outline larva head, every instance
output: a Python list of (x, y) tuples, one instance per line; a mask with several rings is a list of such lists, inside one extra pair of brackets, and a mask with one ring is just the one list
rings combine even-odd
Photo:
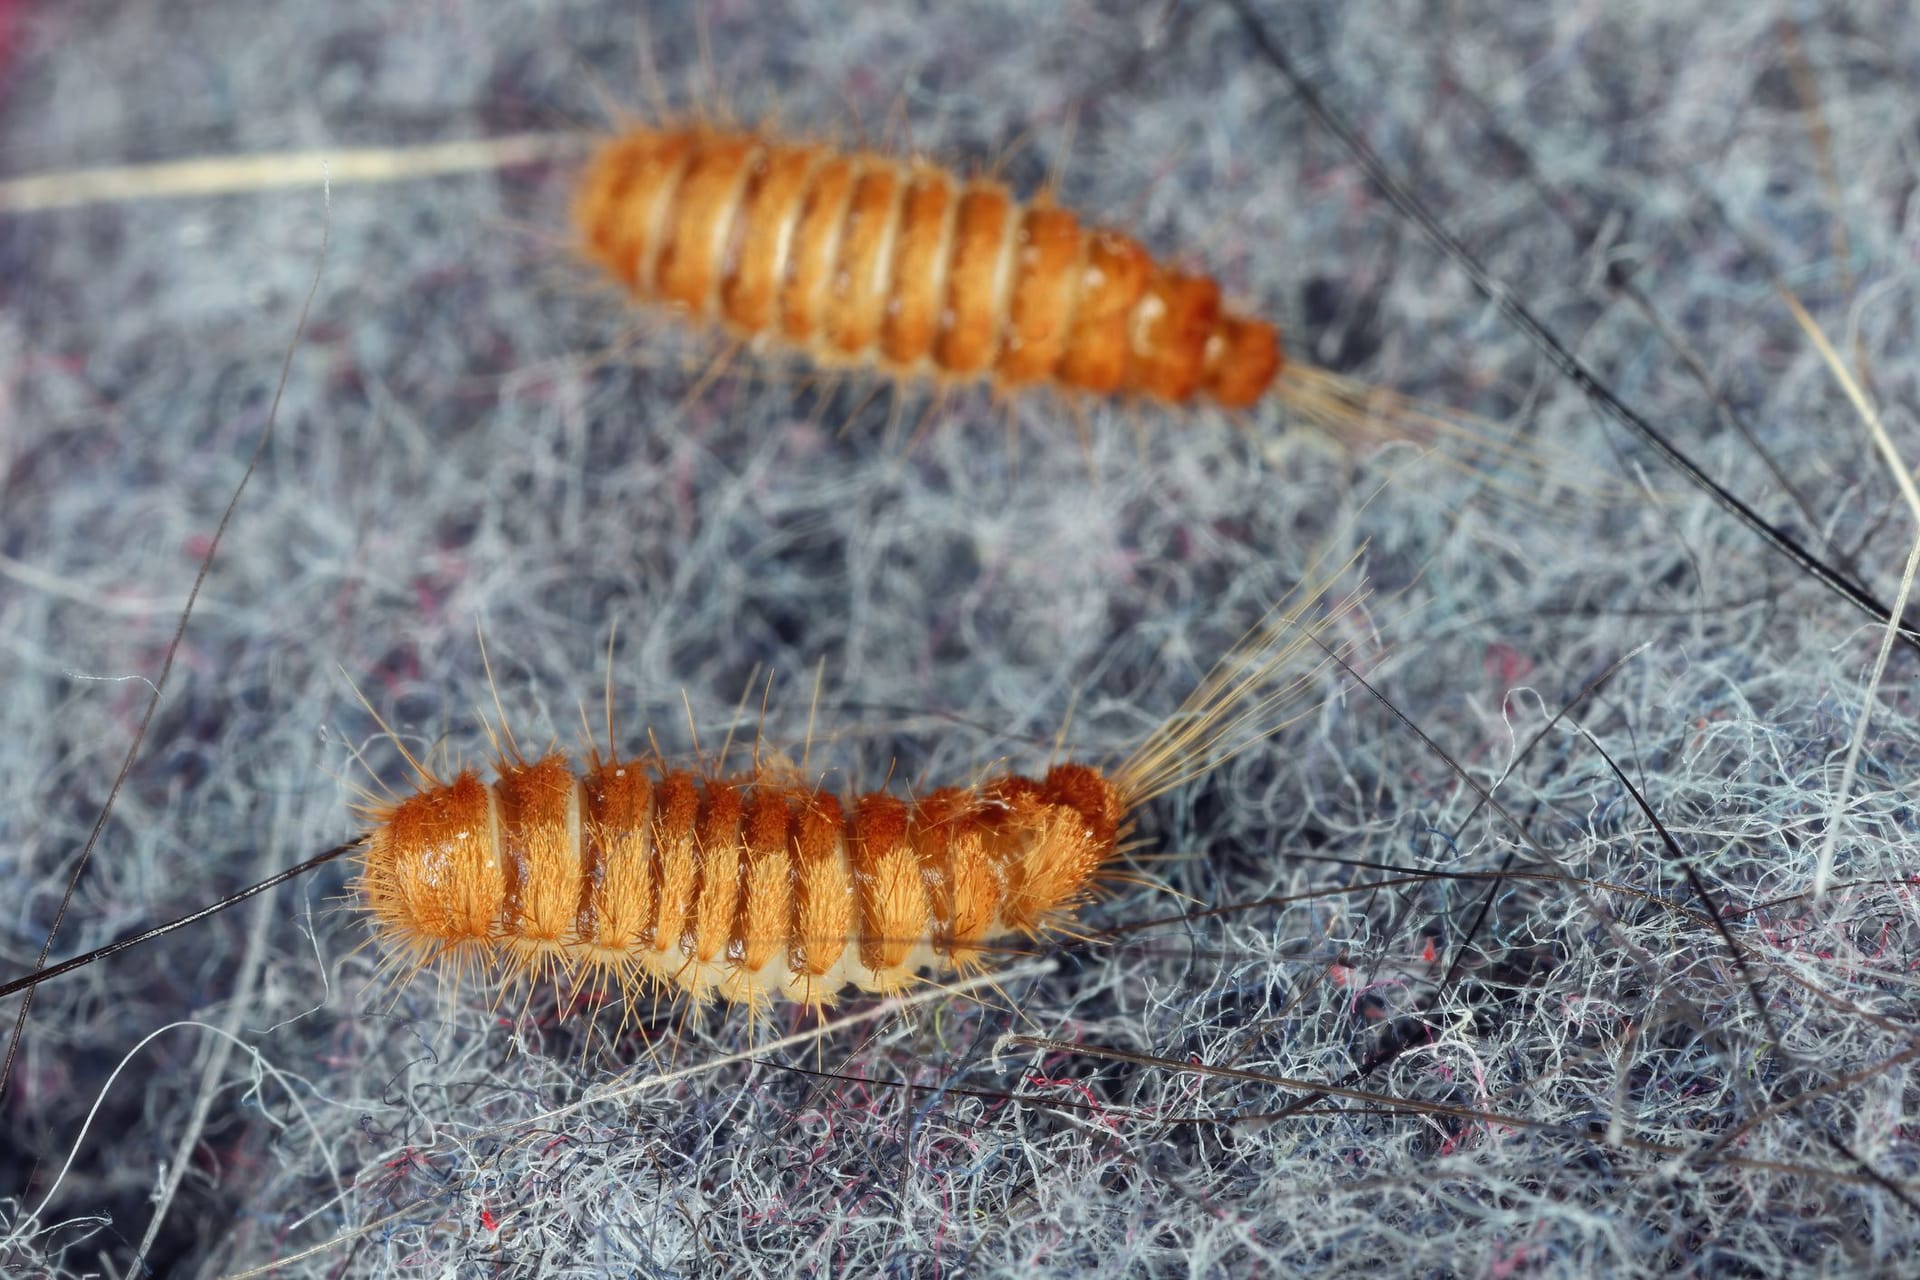
[(628, 181), (630, 158), (627, 152), (631, 144), (623, 140), (601, 146), (595, 153), (577, 187), (572, 212), (574, 224), (584, 253), (605, 268), (617, 272), (619, 267), (613, 255), (613, 213)]
[(630, 132), (603, 144), (591, 158), (578, 187), (572, 213), (582, 253), (631, 289), (642, 286), (638, 264), (651, 259), (659, 229), (656, 224), (661, 204), (674, 190), (673, 182), (697, 138), (686, 131), (658, 132), (644, 129)]
[(1224, 408), (1246, 408), (1257, 402), (1272, 384), (1285, 360), (1278, 332), (1271, 324), (1224, 313), (1206, 343), (1203, 376), (1203, 392)]
[(461, 945), (487, 941), (500, 918), (508, 892), (507, 875), (499, 857), (490, 791), (469, 769), (448, 783), (431, 785), (377, 813), (362, 856), (362, 873), (355, 886), (387, 943), (421, 963)]

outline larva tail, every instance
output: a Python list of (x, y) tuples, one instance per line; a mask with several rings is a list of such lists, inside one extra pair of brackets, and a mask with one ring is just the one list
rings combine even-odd
[(1432, 451), (1444, 462), (1481, 478), (1495, 498), (1508, 498), (1530, 509), (1542, 509), (1542, 494), (1550, 487), (1573, 488), (1593, 501), (1645, 501), (1645, 491), (1571, 474), (1568, 467), (1555, 464), (1550, 450), (1524, 440), (1504, 425), (1468, 412), (1447, 408), (1299, 361), (1286, 361), (1272, 385), (1272, 397), (1292, 416), (1318, 429), (1346, 448), (1402, 443)]
[(1369, 594), (1363, 582), (1336, 600), (1328, 600), (1332, 589), (1360, 558), (1362, 547), (1331, 571), (1315, 578), (1313, 573), (1281, 601), (1222, 658), (1174, 712), (1109, 776), (1129, 810), (1199, 777), (1299, 720), (1312, 708), (1303, 705), (1303, 696), (1341, 650), (1323, 637), (1346, 616), (1361, 608)]

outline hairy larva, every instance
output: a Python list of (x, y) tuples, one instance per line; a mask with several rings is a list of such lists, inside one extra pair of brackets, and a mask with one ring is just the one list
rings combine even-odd
[(967, 968), (981, 961), (981, 945), (1013, 933), (1032, 938), (1074, 905), (1115, 849), (1129, 798), (1122, 785), (1085, 766), (1057, 766), (1042, 781), (1010, 774), (970, 788), (944, 788), (911, 802), (882, 791), (845, 799), (759, 777), (704, 781), (679, 770), (653, 780), (638, 762), (596, 758), (581, 777), (557, 754), (533, 762), (505, 761), (490, 785), (470, 771), (423, 789), (375, 815), (356, 889), (382, 937), (409, 970), (445, 961), (458, 973), (482, 967), (531, 970), (573, 987), (634, 989), (643, 976), (660, 988), (758, 1005), (777, 997), (822, 1007), (844, 986), (889, 993), (910, 985), (922, 968)]
[(1021, 204), (1001, 182), (959, 176), (928, 162), (706, 127), (635, 129), (604, 144), (589, 161), (575, 201), (575, 223), (586, 253), (640, 300), (670, 306), (745, 339), (762, 339), (804, 352), (822, 366), (876, 367), (901, 378), (990, 379), (1003, 391), (1039, 383), (1098, 394), (1122, 393), (1178, 405), (1203, 398), (1230, 410), (1251, 406), (1270, 388), (1284, 361), (1275, 326), (1224, 308), (1216, 282), (1155, 261), (1137, 241), (1116, 231), (1083, 227), (1076, 215), (1044, 198)]
[(1011, 773), (906, 798), (881, 790), (842, 798), (760, 769), (742, 778), (702, 778), (681, 770), (650, 778), (644, 764), (594, 749), (582, 776), (557, 752), (529, 762), (509, 746), (490, 785), (469, 768), (446, 780), (413, 761), (421, 785), (405, 797), (370, 804), (355, 893), (400, 973), (441, 965), (453, 973), (549, 976), (564, 988), (641, 994), (668, 990), (759, 1006), (780, 998), (822, 1008), (846, 985), (888, 994), (912, 986), (924, 970), (976, 970), (993, 954), (986, 945), (1010, 936), (1032, 941), (1052, 933), (1086, 898), (1113, 861), (1141, 805), (1288, 723), (1306, 681), (1289, 667), (1362, 598), (1354, 594), (1318, 618), (1326, 583), (1299, 596), (1229, 654), (1173, 715), (1115, 768), (1056, 763), (1039, 779)]

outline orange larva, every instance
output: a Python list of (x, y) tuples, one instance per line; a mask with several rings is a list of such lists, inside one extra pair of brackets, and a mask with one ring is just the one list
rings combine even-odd
[(976, 966), (986, 944), (1009, 935), (1034, 936), (1077, 903), (1116, 848), (1129, 804), (1121, 786), (1095, 768), (1062, 764), (1038, 779), (1007, 775), (973, 788), (938, 790), (912, 803), (881, 791), (847, 799), (766, 779), (727, 781), (671, 771), (657, 778), (632, 761), (594, 759), (582, 777), (557, 753), (534, 762), (506, 761), (490, 786), (470, 770), (418, 791), (381, 814), (363, 851), (359, 890), (386, 943), (415, 964), (447, 959), (458, 972), (490, 962), (594, 986), (624, 988), (638, 975), (693, 996), (759, 1004), (776, 997), (821, 1006), (847, 985), (885, 993), (907, 987), (924, 968)]
[(1178, 405), (1204, 399), (1230, 409), (1251, 406), (1267, 391), (1283, 364), (1275, 327), (1224, 308), (1216, 282), (1157, 263), (1137, 241), (1116, 231), (1083, 227), (1074, 214), (1040, 199), (1023, 205), (996, 181), (962, 178), (929, 163), (705, 128), (635, 130), (606, 143), (594, 154), (578, 187), (574, 218), (586, 253), (641, 301), (672, 306), (748, 340), (774, 339), (826, 366), (873, 366), (900, 377), (989, 378), (1005, 390), (1039, 383), (1094, 393), (1126, 393)]
[(890, 993), (914, 984), (925, 970), (977, 968), (997, 939), (1043, 937), (1086, 900), (1128, 834), (1137, 807), (1278, 729), (1270, 714), (1304, 689), (1308, 676), (1275, 674), (1316, 645), (1315, 636), (1359, 600), (1357, 596), (1309, 621), (1322, 592), (1310, 592), (1228, 655), (1174, 714), (1117, 768), (1058, 764), (1038, 778), (1006, 773), (971, 786), (938, 789), (911, 800), (880, 791), (840, 798), (764, 771), (733, 780), (649, 769), (595, 748), (582, 775), (558, 752), (530, 762), (510, 750), (490, 785), (469, 769), (443, 780), (414, 763), (423, 785), (410, 795), (368, 807), (372, 827), (361, 844), (356, 891), (396, 968), (548, 975), (570, 989), (675, 991), (759, 1006), (777, 998), (823, 1007), (845, 986)]

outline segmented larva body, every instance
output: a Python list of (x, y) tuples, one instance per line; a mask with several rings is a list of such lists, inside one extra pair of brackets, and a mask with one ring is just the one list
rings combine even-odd
[(1326, 593), (1353, 559), (1330, 575), (1304, 583), (1215, 665), (1178, 708), (1117, 765), (1059, 764), (1038, 779), (1006, 773), (972, 786), (943, 788), (911, 801), (878, 791), (841, 799), (761, 769), (748, 779), (708, 779), (682, 770), (661, 773), (594, 750), (582, 775), (558, 752), (529, 763), (509, 749), (490, 785), (470, 769), (442, 779), (403, 750), (422, 783), (413, 793), (362, 808), (372, 827), (356, 845), (361, 869), (354, 886), (394, 966), (544, 975), (604, 991), (668, 990), (759, 1005), (780, 998), (821, 1007), (847, 986), (888, 993), (914, 984), (926, 970), (975, 968), (987, 962), (995, 939), (1043, 937), (1088, 897), (1143, 805), (1279, 731), (1336, 652), (1320, 636), (1363, 601), (1364, 588), (1332, 603)]
[(991, 378), (1004, 390), (1041, 382), (1096, 393), (1127, 393), (1177, 404), (1204, 398), (1231, 409), (1253, 404), (1273, 382), (1284, 360), (1274, 326), (1223, 309), (1217, 283), (1155, 262), (1137, 241), (1111, 230), (1084, 228), (1072, 213), (1042, 200), (1022, 204), (999, 182), (960, 177), (927, 163), (701, 128), (635, 131), (606, 143), (592, 159), (580, 185), (574, 214), (587, 253), (642, 301), (674, 306), (747, 339), (772, 339), (803, 351), (822, 366), (874, 366), (900, 377)]
[(828, 794), (766, 782), (703, 781), (684, 771), (654, 777), (633, 762), (595, 762), (579, 777), (563, 755), (532, 762), (506, 761), (490, 786), (469, 769), (379, 811), (364, 850), (358, 888), (386, 943), (417, 967), (450, 958), (455, 968), (521, 969), (612, 989), (644, 974), (663, 988), (759, 1005), (777, 997), (822, 1006), (846, 985), (887, 993), (912, 984), (923, 969), (975, 967), (987, 957), (983, 945), (1006, 935), (1036, 936), (1084, 895), (1099, 867), (1114, 853), (1125, 812), (1121, 790), (1096, 769), (1064, 764), (1040, 780), (1008, 775), (969, 789), (941, 789), (911, 803), (880, 791), (841, 801)]

